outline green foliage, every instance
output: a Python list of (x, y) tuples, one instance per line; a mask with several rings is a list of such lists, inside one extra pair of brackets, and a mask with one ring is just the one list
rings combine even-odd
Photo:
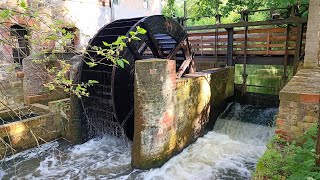
[(146, 34), (146, 30), (138, 26), (137, 25), (136, 31), (133, 31), (129, 32), (130, 36), (129, 37), (125, 36), (119, 36), (116, 41), (111, 43), (111, 44), (106, 42), (102, 42), (105, 47), (100, 47), (94, 46), (93, 45), (92, 50), (87, 50), (89, 51), (85, 53), (94, 52), (104, 57), (98, 61), (94, 59), (90, 59), (85, 62), (89, 67), (93, 67), (99, 65), (99, 64), (106, 65), (110, 65), (105, 63), (105, 59), (112, 62), (112, 66), (114, 65), (119, 66), (124, 69), (125, 64), (129, 64), (129, 62), (125, 59), (121, 57), (121, 50), (122, 52), (125, 47), (127, 47), (127, 43), (133, 41), (137, 40), (141, 40), (138, 36), (142, 34)]
[(268, 148), (264, 155), (258, 160), (257, 168), (254, 179), (270, 179), (279, 180), (283, 179), (294, 180), (305, 180), (320, 179), (320, 167), (315, 167), (315, 160), (316, 156), (315, 152), (316, 140), (315, 141), (318, 131), (317, 126), (313, 125), (299, 141), (287, 142), (283, 140), (278, 136), (275, 136), (273, 140), (268, 144)]
[[(187, 4), (187, 17), (190, 18), (187, 22), (187, 26), (200, 25), (206, 25), (210, 24), (215, 23), (215, 14), (222, 14), (222, 23), (227, 23), (238, 22), (240, 19), (240, 12), (244, 10), (258, 10), (276, 8), (285, 8), (291, 4), (297, 3), (299, 0), (186, 0)], [(184, 17), (183, 10), (183, 1), (181, 0), (172, 4), (169, 0), (167, 4), (163, 9), (163, 14), (170, 17)], [(257, 12), (249, 15), (249, 21), (257, 21), (266, 20), (270, 18), (269, 12)], [(301, 4), (307, 4), (310, 0), (300, 0)], [(285, 16), (284, 9), (281, 15)]]
[(167, 17), (173, 17), (177, 16), (176, 11), (177, 13), (177, 9), (176, 5), (175, 0), (167, 0), (167, 3), (165, 7), (163, 8), (162, 13), (164, 15)]

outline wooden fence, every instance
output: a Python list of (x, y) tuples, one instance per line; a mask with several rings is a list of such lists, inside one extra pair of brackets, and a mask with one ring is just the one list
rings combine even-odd
[[(290, 28), (288, 36), (288, 44), (287, 41), (287, 28), (282, 28), (277, 27), (273, 28), (256, 28), (248, 30), (247, 39), (247, 55), (251, 55), (272, 56), (276, 55), (283, 56), (286, 54), (286, 46), (288, 46), (288, 55), (295, 55), (296, 49), (300, 49), (300, 43), (296, 41), (301, 41), (301, 52), (305, 51), (304, 50), (305, 38), (305, 29), (302, 35), (302, 41), (298, 36), (299, 31), (297, 27)], [(218, 30), (220, 31), (198, 32), (189, 32), (189, 41), (191, 44), (196, 56), (202, 56), (227, 55), (228, 51), (228, 30)], [(232, 48), (232, 55), (245, 55), (245, 30), (238, 29), (233, 31)]]

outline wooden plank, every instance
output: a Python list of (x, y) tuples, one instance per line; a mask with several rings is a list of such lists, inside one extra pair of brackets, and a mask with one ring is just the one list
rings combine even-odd
[[(192, 44), (199, 43), (197, 44), (204, 43), (210, 43), (214, 41), (214, 38), (210, 39), (202, 39), (204, 40), (198, 39), (191, 39), (189, 40)], [(263, 37), (253, 37), (255, 38), (250, 37), (248, 38), (248, 42), (266, 42), (267, 40), (267, 36)], [(286, 37), (284, 36), (273, 36), (271, 37), (270, 38), (270, 42), (284, 42), (286, 41)], [(244, 42), (245, 37), (238, 37), (233, 39), (235, 42), (239, 41)], [(228, 38), (219, 38), (219, 42), (227, 43), (228, 42)], [(297, 37), (298, 36), (290, 36), (289, 41), (296, 41)]]
[(289, 52), (289, 44), (291, 24), (289, 24), (287, 25), (286, 38), (285, 45), (286, 45), (285, 49), (285, 53), (283, 63), (283, 69), (284, 67), (283, 76), (282, 78), (285, 80), (285, 84), (288, 78), (287, 71), (288, 60)]
[[(282, 56), (285, 55), (285, 50), (273, 50), (269, 51), (269, 54), (267, 54), (267, 51), (265, 50), (248, 50), (248, 55), (282, 55)], [(215, 51), (213, 50), (203, 50), (202, 53), (204, 55), (214, 55), (215, 53)], [(236, 55), (244, 55), (244, 51), (242, 50), (234, 50), (233, 54)], [(219, 55), (226, 55), (227, 53), (227, 51), (225, 50), (219, 50), (217, 51)], [(293, 50), (289, 50), (289, 55), (294, 55), (295, 51)], [(195, 54), (201, 54), (201, 51), (197, 50), (195, 50)]]
[[(188, 36), (191, 37), (206, 36), (215, 36), (216, 32), (198, 32), (196, 33), (188, 33)], [(227, 35), (228, 34), (227, 31), (220, 31), (219, 30), (218, 35)]]
[[(260, 28), (258, 29), (249, 29), (249, 32), (247, 33), (252, 34), (260, 33), (262, 34), (266, 33), (267, 34), (268, 32), (273, 33), (286, 33), (286, 28)], [(211, 31), (207, 32), (190, 32), (188, 33), (189, 37), (206, 36), (215, 36), (216, 32), (214, 31)], [(243, 30), (234, 30), (234, 34), (244, 34), (245, 31)], [(220, 31), (219, 30), (218, 35), (228, 35), (228, 32), (226, 31)], [(292, 28), (291, 31), (291, 33), (295, 33), (297, 32), (297, 28)]]
[(297, 33), (297, 38), (295, 44), (296, 45), (295, 48), (295, 56), (294, 61), (293, 74), (295, 75), (297, 71), (299, 62), (303, 44), (302, 45), (303, 35), (303, 24), (299, 24), (297, 27), (298, 32)]
[[(202, 55), (212, 55), (212, 57), (215, 53), (214, 49), (212, 50), (204, 50), (202, 51)], [(227, 54), (227, 50), (223, 50), (225, 51), (217, 51), (219, 55), (222, 54), (222, 55), (226, 55)], [(201, 55), (201, 51), (199, 50), (195, 50), (195, 52), (194, 50), (195, 54)]]
[[(273, 48), (285, 48), (285, 44), (269, 44), (269, 46), (266, 44), (248, 44), (248, 48), (265, 48), (267, 49), (268, 47)], [(210, 44), (191, 44), (193, 49), (201, 49), (215, 48), (215, 46)], [(242, 44), (237, 44), (232, 46), (234, 47), (232, 48), (244, 48), (244, 45)], [(295, 46), (295, 42), (292, 42), (288, 44), (290, 48), (294, 48)], [(224, 45), (218, 45), (218, 48), (228, 48), (228, 45), (226, 44)]]
[[(248, 54), (251, 55), (285, 55), (285, 50), (273, 50), (269, 51), (269, 54), (267, 54), (267, 51), (252, 50), (248, 50)], [(239, 50), (234, 50), (234, 54), (237, 55), (243, 55), (244, 53), (244, 51), (243, 50), (237, 51)], [(290, 50), (289, 53), (290, 55), (294, 55), (294, 50)]]
[[(261, 28), (257, 29), (249, 29), (249, 32), (247, 33), (252, 34), (257, 33), (261, 33), (261, 34), (270, 32), (271, 33), (286, 33), (286, 28)], [(246, 32), (243, 30), (239, 30), (235, 31), (235, 34), (243, 34)], [(294, 28), (291, 30), (293, 33), (297, 31), (297, 30), (298, 29)]]
[(181, 38), (180, 42), (177, 44), (176, 45), (168, 56), (167, 59), (173, 59), (176, 55), (177, 53), (181, 48), (184, 43), (186, 43), (186, 38), (187, 40), (188, 35), (186, 35), (182, 38)]

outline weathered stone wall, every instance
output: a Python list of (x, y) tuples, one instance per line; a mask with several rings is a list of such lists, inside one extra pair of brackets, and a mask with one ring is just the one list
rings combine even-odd
[(24, 100), (25, 104), (41, 103), (46, 104), (50, 101), (66, 98), (68, 97), (68, 94), (66, 93), (62, 90), (58, 90), (49, 91), (46, 87), (45, 89), (44, 84), (49, 82), (50, 78), (48, 72), (45, 68), (45, 63), (38, 63), (34, 62), (34, 60), (38, 60), (45, 59), (40, 57), (29, 56), (23, 60), (23, 73), (24, 71), (23, 88)]
[(205, 132), (205, 127), (207, 127), (209, 120), (213, 121), (214, 114), (218, 113), (219, 106), (229, 97), (233, 95), (234, 85), (234, 68), (214, 69), (187, 75), (184, 78), (176, 79), (175, 61), (169, 60), (144, 60), (136, 62), (135, 85), (135, 111), (134, 134), (132, 158), (132, 165), (136, 168), (145, 169), (160, 166), (174, 155), (178, 153), (185, 147), (194, 141)]
[[(4, 124), (0, 124), (0, 139), (1, 137), (0, 146), (0, 159), (7, 155), (9, 155), (30, 148), (35, 147), (40, 144), (44, 143), (57, 138), (61, 136), (63, 129), (62, 123), (61, 123), (53, 118), (53, 114), (50, 112), (48, 107), (40, 104), (34, 104), (33, 106), (20, 109), (5, 110), (0, 112), (0, 117), (8, 121)], [(25, 114), (33, 113), (37, 115), (26, 119), (23, 118), (19, 120), (22, 114), (27, 115)], [(10, 123), (14, 117), (18, 120)]]
[(23, 81), (22, 83), (23, 77), (23, 73), (14, 71), (14, 66), (7, 64), (6, 65), (2, 64), (1, 66), (0, 64), (0, 110), (11, 108), (18, 108), (23, 106), (24, 105), (23, 96)]
[(73, 117), (71, 117), (71, 107), (70, 98), (65, 98), (67, 99), (63, 99), (49, 102), (48, 104), (50, 111), (54, 114), (54, 118), (56, 122), (60, 122), (63, 126), (63, 130), (61, 136), (68, 140), (68, 142), (73, 143), (80, 143), (81, 136), (83, 132), (80, 122), (76, 122), (78, 120)]
[[(76, 123), (70, 118), (70, 99), (67, 98), (62, 100), (54, 101), (49, 102), (49, 107), (41, 104), (33, 104), (30, 106), (26, 106), (22, 108), (16, 108), (8, 110), (0, 111), (0, 116), (3, 121), (4, 122), (0, 122), (0, 160), (4, 157), (18, 152), (24, 150), (35, 147), (39, 145), (62, 137), (72, 143), (75, 143), (77, 139), (77, 134), (79, 130)], [(32, 115), (28, 118), (23, 117), (26, 115)]]
[(295, 139), (302, 135), (311, 125), (317, 123), (319, 115), (320, 85), (320, 70), (312, 69), (303, 69), (298, 72), (286, 86), (281, 90), (280, 95), (280, 105), (276, 123), (276, 133), (282, 135), (286, 140)]

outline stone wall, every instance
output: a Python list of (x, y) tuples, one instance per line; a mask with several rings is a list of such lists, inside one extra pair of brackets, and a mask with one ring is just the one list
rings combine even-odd
[[(5, 122), (0, 123), (0, 159), (8, 155), (13, 154), (26, 149), (38, 146), (38, 145), (60, 137), (63, 130), (62, 125), (59, 121), (55, 121), (52, 114), (47, 106), (44, 106), (40, 104), (35, 104), (30, 107), (26, 107), (19, 109), (6, 110), (0, 112), (0, 116)], [(30, 118), (24, 118), (25, 115)]]
[[(52, 91), (50, 91), (43, 85), (51, 80), (47, 70), (45, 69), (46, 63), (38, 63), (34, 62), (34, 60), (38, 60), (45, 59), (40, 57), (35, 57), (31, 55), (32, 56), (29, 56), (23, 60), (23, 70), (24, 74), (23, 83), (23, 88), (24, 100), (25, 104), (29, 104), (38, 103), (46, 104), (50, 101), (58, 100), (60, 99), (67, 98), (69, 95), (62, 90), (57, 89)], [(56, 65), (54, 66), (60, 66), (58, 65), (54, 64)], [(54, 63), (56, 62), (51, 62)]]
[(227, 98), (233, 96), (234, 84), (234, 68), (229, 67), (220, 69), (215, 69), (189, 74), (180, 79), (176, 79), (175, 61), (169, 60), (144, 60), (136, 62), (135, 83), (135, 111), (134, 134), (132, 158), (132, 164), (134, 168), (147, 169), (160, 166), (188, 145), (193, 142), (200, 136), (204, 134), (209, 122), (213, 122), (215, 115), (219, 114), (220, 108)]
[(303, 69), (298, 72), (286, 86), (281, 90), (280, 95), (280, 105), (276, 123), (276, 133), (279, 134), (288, 140), (299, 138), (310, 126), (318, 122), (319, 113), (320, 87), (320, 70), (312, 69)]
[(0, 111), (0, 116), (3, 121), (0, 124), (0, 160), (4, 157), (18, 152), (24, 150), (35, 147), (39, 145), (62, 137), (72, 143), (76, 143), (78, 129), (77, 125), (70, 117), (70, 99), (61, 99), (63, 100), (53, 101), (49, 102), (49, 107), (41, 104), (34, 104), (20, 108), (12, 108), (14, 109)]
[(24, 103), (23, 98), (23, 73), (21, 72), (16, 72), (13, 65), (8, 64), (4, 65), (3, 63), (1, 66), (0, 64), (0, 110), (11, 108), (16, 108), (23, 107)]

